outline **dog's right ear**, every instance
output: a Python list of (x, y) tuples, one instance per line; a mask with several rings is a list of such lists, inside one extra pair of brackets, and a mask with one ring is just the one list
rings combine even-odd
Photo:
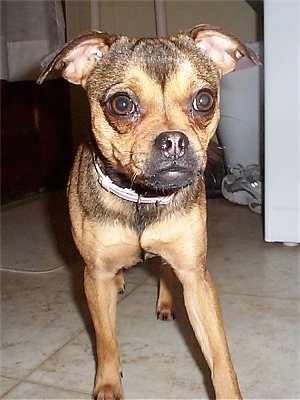
[(59, 70), (65, 79), (74, 84), (80, 84), (84, 87), (89, 74), (96, 64), (111, 45), (114, 42), (120, 37), (99, 31), (90, 31), (81, 35), (67, 44), (61, 49), (60, 49), (46, 57), (42, 64), (42, 70), (37, 80), (38, 85), (42, 83), (50, 72), (54, 69)]

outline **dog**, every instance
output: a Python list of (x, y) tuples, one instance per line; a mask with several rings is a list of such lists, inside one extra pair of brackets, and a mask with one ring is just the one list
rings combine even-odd
[(159, 319), (168, 320), (174, 317), (171, 285), (173, 270), (182, 284), (185, 307), (192, 327), (210, 369), (216, 397), (220, 399), (241, 398), (241, 393), (232, 363), (224, 330), (217, 292), (206, 266), (207, 241), (206, 222), (206, 199), (204, 179), (208, 144), (216, 130), (220, 116), (220, 78), (235, 69), (237, 61), (244, 55), (259, 66), (257, 56), (235, 37), (216, 27), (202, 24), (178, 35), (165, 38), (134, 38), (97, 31), (90, 31), (79, 36), (47, 59), (37, 82), (41, 84), (52, 69), (60, 70), (64, 78), (74, 84), (81, 85), (86, 91), (91, 109), (92, 138), (79, 147), (69, 179), (68, 190), (69, 207), (74, 241), (85, 262), (84, 287), (96, 334), (97, 366), (93, 395), (102, 400), (124, 398), (121, 381), (122, 371), (115, 331), (117, 299), (118, 291), (124, 291), (123, 270), (152, 255), (159, 256), (161, 273), (156, 310)]

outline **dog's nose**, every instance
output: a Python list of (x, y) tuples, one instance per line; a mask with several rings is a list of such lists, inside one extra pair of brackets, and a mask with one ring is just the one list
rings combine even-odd
[(187, 137), (183, 132), (177, 131), (166, 131), (159, 134), (155, 141), (155, 145), (158, 149), (162, 151), (165, 157), (175, 160), (183, 156), (189, 144), (189, 141)]

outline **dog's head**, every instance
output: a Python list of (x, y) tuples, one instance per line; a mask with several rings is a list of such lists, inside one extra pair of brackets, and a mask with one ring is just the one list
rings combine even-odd
[(38, 83), (42, 82), (50, 71), (54, 68), (62, 71), (62, 75), (71, 83), (80, 84), (86, 89), (90, 104), (93, 132), (97, 145), (108, 162), (118, 172), (157, 191), (175, 190), (186, 186), (193, 182), (205, 169), (207, 144), (216, 130), (220, 115), (219, 105), (221, 76), (234, 70), (239, 58), (246, 56), (258, 65), (260, 63), (252, 51), (236, 38), (217, 28), (205, 25), (200, 25), (185, 33), (181, 33), (174, 37), (136, 39), (94, 31), (83, 34), (60, 50), (45, 66), (39, 78)]

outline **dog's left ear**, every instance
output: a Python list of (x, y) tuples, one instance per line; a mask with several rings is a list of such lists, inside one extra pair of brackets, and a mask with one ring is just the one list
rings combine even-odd
[(239, 59), (244, 56), (248, 57), (255, 65), (261, 65), (261, 63), (253, 51), (246, 46), (237, 38), (230, 34), (228, 34), (219, 28), (209, 25), (202, 24), (196, 26), (189, 31), (189, 35), (195, 42), (197, 47), (201, 49), (208, 54), (208, 55), (215, 63), (218, 66), (221, 76), (234, 70)]

